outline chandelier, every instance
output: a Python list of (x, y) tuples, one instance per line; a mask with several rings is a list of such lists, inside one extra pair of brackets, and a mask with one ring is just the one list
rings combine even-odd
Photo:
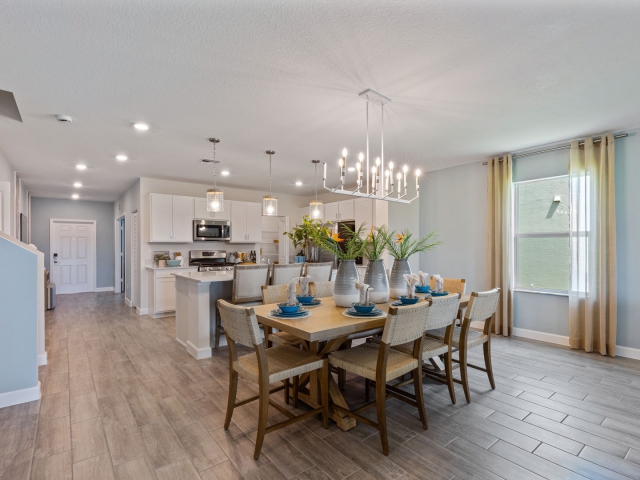
[[(356, 190), (345, 190), (345, 186), (347, 167), (347, 156), (348, 152), (345, 147), (342, 151), (342, 156), (338, 159), (340, 184), (335, 187), (327, 187), (326, 183), (327, 175), (327, 163), (323, 163), (323, 185), (325, 189), (333, 193), (393, 202), (408, 204), (419, 197), (419, 188), (420, 170), (415, 171), (416, 196), (407, 200), (408, 188), (407, 176), (409, 169), (406, 165), (395, 174), (393, 162), (389, 161), (385, 170), (384, 149), (384, 105), (391, 102), (391, 99), (371, 89), (367, 89), (358, 95), (366, 100), (366, 155), (361, 152), (355, 165), (356, 177)], [(381, 106), (381, 146), (380, 157), (376, 157), (374, 164), (370, 166), (369, 149), (369, 102)]]
[(213, 143), (213, 153), (214, 181), (214, 189), (208, 189), (206, 193), (207, 211), (212, 212), (220, 212), (224, 211), (224, 192), (220, 190), (217, 190), (216, 177), (216, 164), (219, 163), (216, 159), (215, 155), (216, 151), (216, 144), (220, 142), (220, 140), (216, 138), (209, 138), (209, 141)]
[(269, 195), (263, 196), (263, 207), (262, 216), (278, 216), (278, 198), (273, 196), (272, 195), (272, 174), (271, 170), (272, 162), (271, 156), (276, 152), (272, 150), (267, 150), (266, 152), (269, 156)]
[(310, 161), (314, 164), (315, 173), (314, 174), (315, 196), (315, 200), (310, 201), (309, 211), (311, 219), (323, 220), (323, 216), (320, 207), (324, 204), (318, 200), (317, 195), (317, 166), (320, 162), (320, 160), (314, 160)]

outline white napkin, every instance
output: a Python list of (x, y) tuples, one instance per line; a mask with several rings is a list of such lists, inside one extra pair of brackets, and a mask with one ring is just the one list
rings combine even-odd
[(406, 283), (407, 290), (407, 294), (406, 294), (408, 298), (414, 298), (415, 296), (415, 287), (419, 280), (419, 277), (415, 274), (404, 274), (403, 276)]
[(294, 278), (296, 279), (291, 280), (288, 285), (287, 288), (287, 305), (297, 305), (298, 303), (296, 295), (296, 287), (299, 281), (299, 278)]
[(299, 277), (300, 289), (300, 296), (308, 296), (309, 294), (309, 283), (311, 279), (311, 277)]
[(436, 292), (439, 293), (443, 292), (444, 288), (444, 279), (438, 274), (437, 274), (433, 276), (436, 286)]
[(422, 286), (429, 286), (430, 275), (427, 273), (426, 272), (424, 273), (421, 271), (419, 271), (418, 275), (420, 280), (419, 285)]
[(363, 283), (358, 280), (355, 281), (355, 286), (358, 290), (360, 295), (359, 300), (359, 304), (362, 305), (368, 305), (369, 303), (369, 293), (371, 289), (369, 285)]

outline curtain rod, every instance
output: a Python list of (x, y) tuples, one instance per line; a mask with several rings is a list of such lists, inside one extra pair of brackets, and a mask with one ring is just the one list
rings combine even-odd
[[(521, 158), (559, 150), (568, 149), (572, 145), (568, 144), (550, 148), (531, 152), (527, 152), (520, 154), (516, 154), (512, 155), (512, 158)], [(629, 133), (622, 133), (614, 135), (614, 139), (623, 138), (627, 137)], [(602, 141), (602, 137), (597, 137), (599, 138), (594, 138), (593, 143), (599, 143)], [(580, 141), (578, 146), (583, 146), (585, 141)], [(502, 156), (498, 158), (501, 163), (504, 157)], [(488, 162), (483, 162), (483, 165), (488, 165)]]

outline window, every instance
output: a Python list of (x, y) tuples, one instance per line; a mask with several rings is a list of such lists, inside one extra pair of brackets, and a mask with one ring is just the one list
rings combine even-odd
[(568, 292), (570, 271), (569, 176), (562, 176), (529, 181), (514, 183), (514, 220), (515, 243), (514, 248), (516, 289), (531, 291), (566, 294)]

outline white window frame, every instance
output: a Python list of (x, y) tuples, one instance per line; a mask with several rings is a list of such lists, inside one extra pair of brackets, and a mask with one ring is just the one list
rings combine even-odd
[(519, 239), (524, 238), (566, 238), (568, 243), (570, 242), (571, 231), (552, 233), (518, 233), (518, 218), (519, 192), (518, 186), (521, 185), (551, 180), (558, 178), (566, 178), (570, 181), (569, 174), (561, 175), (517, 182), (513, 183), (513, 235), (513, 248), (514, 254), (513, 258), (514, 268), (513, 276), (514, 282), (514, 291), (562, 296), (568, 296), (570, 280), (566, 290), (552, 289), (522, 286), (518, 285), (519, 275), (519, 254), (518, 249)]

